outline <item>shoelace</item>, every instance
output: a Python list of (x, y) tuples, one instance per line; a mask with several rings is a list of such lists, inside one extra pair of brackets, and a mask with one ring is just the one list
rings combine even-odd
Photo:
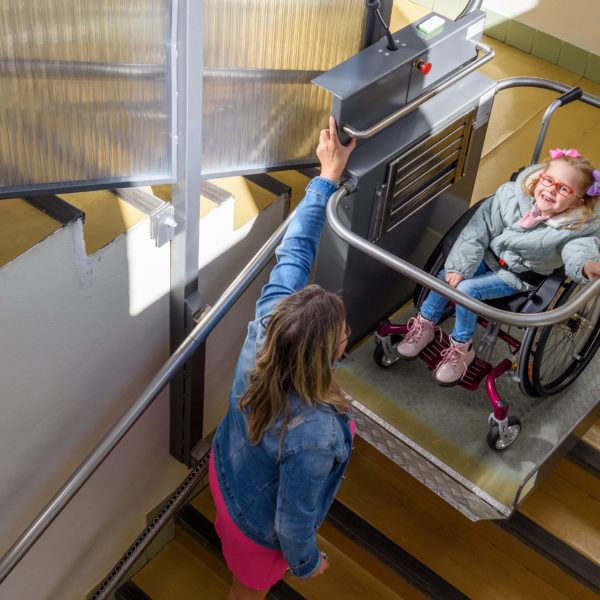
[[(408, 320), (407, 326), (407, 332), (404, 341), (411, 342), (418, 342), (424, 331), (424, 326), (422, 320), (418, 317), (413, 317)], [(433, 327), (434, 331), (438, 333), (441, 340), (441, 328), (437, 325)]]
[[(464, 358), (466, 354), (465, 351), (451, 343), (449, 347), (441, 351), (440, 355), (442, 358), (442, 360), (438, 366), (438, 370), (444, 363), (450, 363), (453, 368), (459, 363), (460, 358)], [(465, 375), (468, 369), (468, 366), (464, 360), (463, 363), (463, 372), (461, 378)]]
[(409, 319), (407, 333), (405, 337), (405, 341), (416, 342), (419, 340), (423, 333), (423, 325), (421, 320), (417, 317), (413, 317)]

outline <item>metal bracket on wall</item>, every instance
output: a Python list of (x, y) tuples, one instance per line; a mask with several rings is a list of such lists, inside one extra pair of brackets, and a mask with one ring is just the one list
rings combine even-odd
[(197, 289), (185, 299), (185, 303), (189, 310), (193, 321), (196, 325), (205, 315), (212, 307), (212, 306), (204, 301), (201, 295)]
[(157, 247), (160, 247), (173, 239), (175, 230), (177, 224), (174, 217), (174, 206), (170, 203), (164, 201), (140, 188), (118, 188), (110, 191), (115, 195), (149, 216), (150, 226), (150, 237), (154, 240)]

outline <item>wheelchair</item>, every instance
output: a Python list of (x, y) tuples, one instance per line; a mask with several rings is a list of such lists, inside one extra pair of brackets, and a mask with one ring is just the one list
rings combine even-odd
[[(557, 394), (573, 383), (586, 367), (600, 346), (600, 296), (595, 296), (565, 321), (548, 326), (520, 328), (523, 332), (521, 340), (502, 329), (500, 324), (478, 317), (478, 322), (484, 329), (476, 349), (476, 357), (458, 385), (468, 390), (476, 390), (485, 377), (487, 394), (494, 408), (488, 419), (487, 445), (494, 450), (503, 450), (513, 443), (521, 431), (521, 421), (514, 415), (508, 415), (509, 405), (501, 398), (496, 385), (497, 378), (511, 372), (524, 396), (541, 397)], [(489, 305), (501, 310), (523, 313), (541, 312), (564, 305), (582, 286), (570, 280), (561, 267), (548, 276), (533, 291), (517, 293), (508, 297), (484, 301)], [(407, 331), (407, 324), (395, 324), (386, 319), (379, 322), (375, 338), (374, 362), (387, 369), (401, 360), (394, 347)], [(441, 269), (454, 242), (479, 205), (475, 204), (455, 223), (436, 247), (424, 266), (425, 271), (435, 276)], [(441, 358), (442, 351), (449, 346), (449, 336), (443, 332), (418, 355), (431, 369), (435, 369)], [(507, 342), (509, 354), (495, 366), (488, 362), (498, 339)], [(429, 290), (417, 284), (413, 297), (415, 307), (418, 311)], [(441, 320), (450, 317), (454, 310), (451, 302)]]

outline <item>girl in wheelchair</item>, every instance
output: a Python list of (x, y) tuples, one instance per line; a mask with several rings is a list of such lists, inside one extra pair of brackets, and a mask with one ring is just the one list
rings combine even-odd
[[(533, 289), (556, 268), (564, 265), (566, 274), (579, 284), (600, 275), (600, 205), (597, 201), (600, 194), (600, 171), (594, 169), (590, 162), (573, 149), (565, 150), (550, 150), (550, 159), (541, 165), (534, 165), (522, 171), (516, 180), (503, 184), (494, 195), (484, 200), (455, 242), (438, 277), (469, 296), (479, 300), (498, 298)], [(445, 386), (455, 385), (460, 381), (475, 358), (472, 341), (476, 326), (477, 315), (456, 304), (456, 320), (450, 339), (450, 346), (442, 352), (441, 360), (434, 372), (436, 383)], [(422, 305), (419, 314), (409, 321), (407, 334), (396, 347), (399, 357), (409, 360), (413, 359), (434, 340), (438, 324), (448, 303), (446, 298), (431, 291)]]

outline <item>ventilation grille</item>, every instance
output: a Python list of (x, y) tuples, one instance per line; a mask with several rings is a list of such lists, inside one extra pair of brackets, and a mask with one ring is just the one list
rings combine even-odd
[(371, 222), (370, 241), (376, 241), (397, 226), (408, 217), (449, 188), (462, 178), (475, 111), (471, 111), (444, 128), (426, 138), (389, 164), (387, 182), (381, 189)]

